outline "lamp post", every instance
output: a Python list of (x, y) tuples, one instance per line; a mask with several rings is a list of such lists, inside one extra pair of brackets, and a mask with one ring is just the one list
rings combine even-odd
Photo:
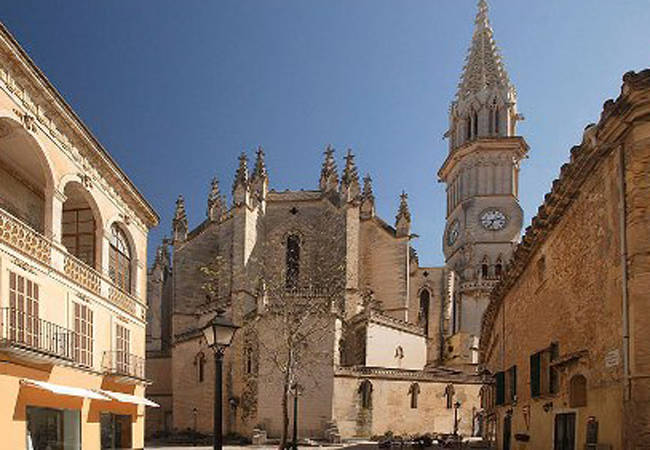
[(454, 402), (454, 431), (453, 433), (456, 437), (458, 434), (458, 409), (459, 409), (461, 405), (459, 401)]
[(293, 450), (298, 450), (297, 439), (297, 431), (298, 427), (297, 423), (298, 419), (298, 397), (302, 388), (301, 384), (295, 383), (292, 386), (294, 393), (293, 429)]
[(231, 343), (235, 333), (239, 327), (235, 325), (223, 315), (223, 311), (218, 311), (214, 318), (203, 327), (202, 329), (207, 345), (214, 351), (215, 365), (215, 385), (214, 408), (213, 436), (213, 450), (221, 450), (223, 445), (222, 428), (222, 380), (223, 356), (226, 349)]

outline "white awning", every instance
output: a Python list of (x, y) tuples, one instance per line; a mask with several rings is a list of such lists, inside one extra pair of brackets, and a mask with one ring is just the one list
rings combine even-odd
[(138, 405), (142, 405), (154, 407), (160, 407), (160, 405), (146, 398), (128, 394), (124, 393), (117, 392), (104, 390), (96, 390), (103, 396), (108, 397), (113, 400), (124, 403), (129, 403)]
[(21, 379), (20, 384), (46, 390), (56, 394), (90, 398), (90, 399), (105, 400), (111, 400), (106, 396), (91, 390), (82, 388), (59, 385), (30, 379)]

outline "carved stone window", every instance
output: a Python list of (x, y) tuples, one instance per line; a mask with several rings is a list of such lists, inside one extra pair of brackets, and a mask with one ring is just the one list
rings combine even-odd
[(365, 380), (361, 382), (359, 387), (358, 392), (360, 396), (361, 407), (364, 409), (370, 409), (372, 406), (372, 394), (373, 388), (372, 384), (369, 380)]
[(298, 287), (300, 260), (300, 237), (294, 234), (287, 237), (286, 254), (286, 281), (285, 285), (288, 290), (296, 289)]
[(412, 383), (409, 389), (409, 394), (411, 398), (410, 405), (411, 409), (417, 409), (418, 407), (418, 397), (420, 392), (420, 388), (418, 383)]
[(446, 408), (448, 409), (452, 409), (453, 405), (453, 399), (455, 394), (455, 390), (454, 386), (451, 383), (446, 386), (445, 390), (446, 404)]
[(395, 358), (401, 361), (404, 357), (404, 351), (402, 347), (403, 346), (398, 345), (395, 350)]
[(197, 379), (199, 383), (203, 382), (205, 378), (205, 364), (206, 360), (205, 356), (203, 352), (201, 352), (196, 355), (195, 360), (195, 364), (197, 368)]
[(585, 376), (579, 374), (574, 376), (570, 379), (569, 386), (569, 405), (571, 408), (582, 407), (587, 406), (587, 380)]

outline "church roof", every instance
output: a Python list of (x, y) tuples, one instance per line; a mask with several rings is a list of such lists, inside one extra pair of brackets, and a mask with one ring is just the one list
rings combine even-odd
[(463, 100), (486, 89), (501, 88), (510, 89), (512, 87), (498, 48), (494, 40), (493, 31), (489, 21), (488, 12), (488, 6), (486, 0), (478, 0), (478, 11), (476, 16), (474, 33), (458, 87), (456, 100)]

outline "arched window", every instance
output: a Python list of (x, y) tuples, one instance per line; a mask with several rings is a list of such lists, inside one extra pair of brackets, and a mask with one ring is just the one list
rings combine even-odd
[(196, 355), (195, 360), (195, 364), (197, 368), (197, 378), (199, 383), (203, 382), (205, 377), (205, 355), (201, 352)]
[(487, 263), (485, 262), (483, 262), (481, 266), (481, 274), (482, 278), (487, 278), (489, 273), (489, 268)]
[(452, 409), (453, 405), (453, 399), (455, 394), (455, 390), (453, 384), (452, 385), (451, 383), (446, 386), (445, 390), (446, 404), (446, 408), (448, 409)]
[(466, 120), (466, 139), (469, 140), (471, 139), (471, 132), (472, 128), (471, 123), (471, 118), (468, 116)]
[(88, 194), (84, 191), (84, 187), (78, 183), (68, 183), (65, 188), (64, 192), (66, 196), (66, 200), (63, 205), (62, 216), (61, 220), (62, 244), (66, 247), (67, 251), (89, 266), (94, 268), (96, 259), (95, 250), (96, 241), (95, 232), (96, 224), (94, 215), (90, 205), (86, 198)]
[(296, 235), (291, 235), (287, 237), (286, 256), (286, 289), (295, 289), (298, 287), (299, 275), (300, 251), (300, 238)]
[(394, 357), (399, 360), (403, 359), (404, 357), (404, 351), (402, 347), (403, 346), (398, 345), (395, 350), (395, 352)]
[(474, 112), (473, 115), (473, 137), (476, 139), (478, 136), (478, 116), (477, 112)]
[(429, 333), (429, 315), (430, 299), (430, 295), (429, 290), (425, 289), (421, 292), (420, 296), (419, 315), (418, 319), (419, 325), (424, 326), (424, 333), (427, 337)]
[(569, 396), (569, 404), (571, 408), (587, 406), (587, 381), (585, 376), (581, 375), (575, 375), (570, 379)]
[(109, 256), (109, 275), (114, 284), (119, 288), (128, 293), (131, 293), (131, 253), (127, 238), (123, 231), (116, 224), (112, 224), (111, 230)]
[(503, 269), (501, 256), (499, 256), (495, 265), (495, 277), (500, 278), (502, 274), (502, 269)]
[(497, 136), (499, 133), (499, 121), (500, 119), (499, 114), (499, 110), (498, 106), (496, 106), (494, 112), (494, 131)]
[(358, 391), (360, 395), (361, 407), (364, 409), (368, 409), (372, 407), (372, 394), (373, 388), (372, 383), (368, 380), (363, 380), (360, 385)]
[(411, 400), (410, 405), (412, 409), (417, 409), (418, 405), (418, 397), (420, 392), (420, 388), (418, 383), (412, 383), (409, 389), (409, 395), (411, 396)]

